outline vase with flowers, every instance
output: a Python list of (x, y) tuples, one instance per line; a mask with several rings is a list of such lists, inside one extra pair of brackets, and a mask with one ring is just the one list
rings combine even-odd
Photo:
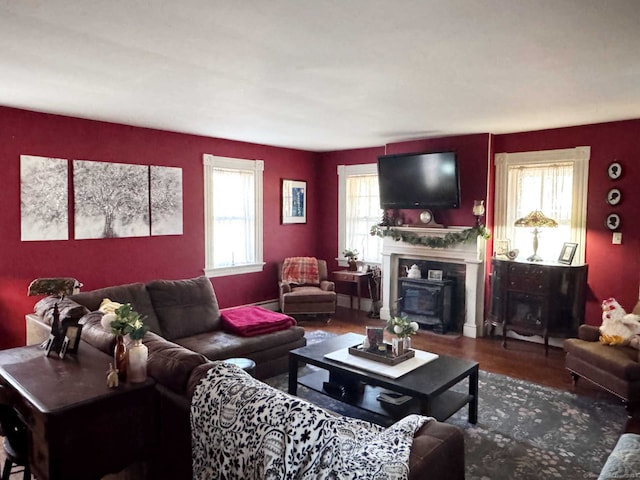
[[(114, 312), (105, 314), (102, 320), (102, 326), (116, 335), (116, 344), (114, 348), (114, 362), (120, 380), (124, 381), (129, 377), (130, 382), (144, 382), (147, 377), (147, 368), (148, 348), (141, 342), (145, 334), (150, 328), (143, 323), (144, 317), (132, 309), (131, 304), (127, 303), (116, 308)], [(124, 340), (127, 334), (134, 343), (128, 350)]]
[(406, 317), (393, 316), (387, 321), (386, 330), (398, 337), (392, 340), (392, 347), (395, 355), (402, 355), (411, 348), (411, 336), (417, 333), (419, 326), (417, 322), (411, 321)]

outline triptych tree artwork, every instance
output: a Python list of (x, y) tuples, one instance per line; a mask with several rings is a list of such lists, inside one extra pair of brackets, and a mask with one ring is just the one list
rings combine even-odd
[[(73, 209), (73, 238), (80, 239), (126, 237), (136, 237), (154, 235), (181, 235), (183, 230), (182, 219), (182, 168), (130, 164), (49, 158), (23, 155), (21, 159), (21, 237), (22, 241), (39, 240), (65, 240), (69, 238), (69, 209)], [(72, 207), (69, 203), (69, 190), (72, 190)]]

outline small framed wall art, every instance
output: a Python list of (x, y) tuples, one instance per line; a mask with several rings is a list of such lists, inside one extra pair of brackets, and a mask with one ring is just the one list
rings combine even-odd
[(307, 191), (307, 182), (303, 181), (282, 179), (281, 189), (282, 215), (282, 224), (295, 224), (306, 223)]
[(620, 190), (617, 188), (613, 188), (608, 191), (606, 200), (608, 204), (614, 206), (619, 204), (621, 200), (622, 199)]
[(620, 163), (616, 162), (613, 162), (609, 165), (608, 170), (608, 175), (610, 179), (615, 180), (619, 178), (622, 174), (622, 167)]

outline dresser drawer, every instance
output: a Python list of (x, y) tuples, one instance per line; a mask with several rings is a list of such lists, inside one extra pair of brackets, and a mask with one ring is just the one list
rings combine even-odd
[(510, 289), (528, 292), (539, 292), (546, 291), (549, 286), (550, 276), (546, 273), (546, 269), (540, 265), (514, 264), (509, 266), (507, 273), (507, 287)]

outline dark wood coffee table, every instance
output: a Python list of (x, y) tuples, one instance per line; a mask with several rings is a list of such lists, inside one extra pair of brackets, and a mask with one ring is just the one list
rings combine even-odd
[[(289, 357), (289, 393), (296, 396), (298, 384), (394, 421), (411, 413), (415, 413), (433, 417), (440, 421), (444, 421), (468, 404), (468, 421), (473, 424), (477, 423), (478, 404), (478, 378), (479, 366), (477, 362), (441, 355), (436, 359), (396, 379), (383, 376), (367, 371), (350, 367), (346, 364), (325, 358), (326, 354), (362, 343), (364, 336), (353, 333), (349, 333), (316, 344), (292, 350)], [(377, 398), (379, 393), (388, 391), (400, 393), (412, 397), (411, 401), (399, 406), (382, 404)], [(336, 379), (342, 380), (349, 386), (359, 385), (359, 388), (349, 388), (340, 392), (324, 390), (323, 383), (330, 380), (335, 383)], [(298, 379), (298, 368), (301, 363), (314, 365), (323, 369)], [(450, 390), (452, 387), (468, 378), (468, 393)]]

